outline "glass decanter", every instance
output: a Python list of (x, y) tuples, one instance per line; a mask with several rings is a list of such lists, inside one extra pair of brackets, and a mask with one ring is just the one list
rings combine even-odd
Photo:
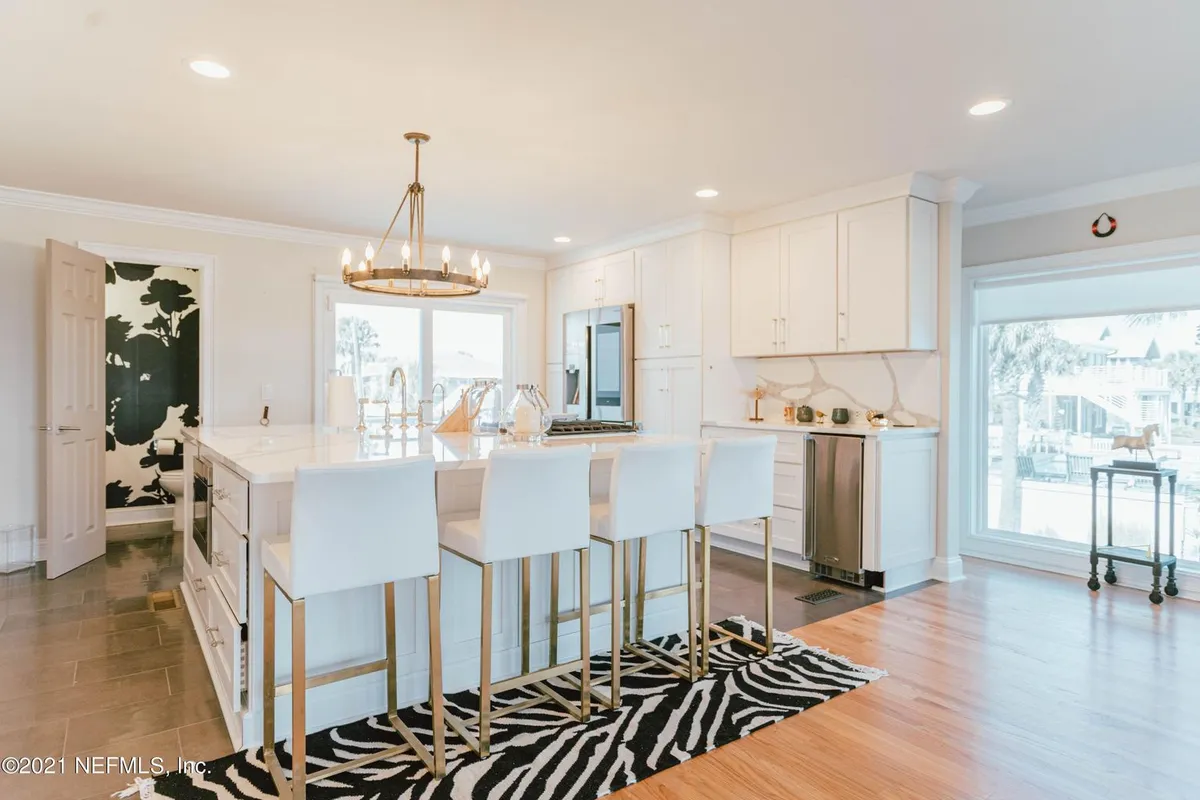
[(466, 411), (470, 419), (470, 432), (477, 436), (493, 436), (499, 434), (502, 413), (500, 391), (496, 380), (478, 378), (473, 380), (466, 399)]
[(500, 425), (514, 441), (535, 443), (541, 441), (550, 427), (552, 419), (547, 400), (536, 384), (517, 384), (515, 395), (505, 411)]

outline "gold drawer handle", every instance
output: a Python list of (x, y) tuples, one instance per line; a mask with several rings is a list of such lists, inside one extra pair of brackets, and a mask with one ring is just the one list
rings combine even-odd
[(212, 554), (214, 562), (217, 567), (223, 567), (228, 566), (230, 562), (225, 558), (223, 554), (219, 551), (214, 550)]
[(194, 578), (190, 580), (192, 580), (194, 591), (200, 592), (201, 591), (205, 591), (206, 587), (202, 579)]
[(217, 634), (219, 633), (219, 629), (215, 628), (206, 628), (206, 634), (210, 646), (214, 648), (220, 647), (224, 644), (223, 640)]

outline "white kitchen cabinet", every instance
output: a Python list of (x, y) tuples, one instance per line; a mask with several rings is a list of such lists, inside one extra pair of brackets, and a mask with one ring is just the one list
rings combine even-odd
[(701, 413), (701, 367), (699, 358), (638, 360), (635, 392), (636, 398), (635, 416), (648, 434), (697, 437), (700, 431)]
[(777, 451), (774, 472), (774, 505), (797, 509), (804, 509), (805, 481), (804, 465), (778, 461), (779, 455)]
[(817, 217), (733, 236), (732, 245), (731, 296), (731, 347), (733, 356), (809, 355), (842, 352), (880, 352), (936, 349), (937, 254), (937, 205), (914, 197), (901, 197)]
[(702, 242), (700, 234), (693, 234), (638, 249), (637, 293), (636, 306), (637, 334), (634, 348), (638, 358), (696, 357), (702, 355), (702, 287), (701, 272)]
[(837, 279), (838, 293), (839, 350), (849, 352), (904, 350), (932, 350), (936, 348), (937, 236), (937, 205), (913, 197), (900, 197), (838, 213)]
[(608, 256), (601, 260), (599, 270), (600, 285), (597, 305), (606, 306), (634, 303), (636, 296), (636, 268), (635, 253), (632, 249)]
[(546, 373), (544, 391), (551, 413), (564, 413), (563, 385), (564, 380), (563, 365), (559, 363), (549, 363), (546, 367)]
[(732, 316), (731, 323), (731, 354), (735, 357), (773, 355), (777, 353), (779, 320), (780, 228), (778, 226), (734, 236), (731, 245), (732, 270), (731, 291)]
[(838, 312), (838, 278), (837, 267), (838, 219), (836, 214), (829, 214), (781, 226), (781, 257), (779, 303), (780, 330), (777, 352), (781, 354), (815, 354), (836, 352), (838, 348), (837, 332)]
[[(589, 308), (634, 303), (636, 295), (636, 272), (634, 251), (628, 250), (598, 259), (594, 259), (559, 269), (547, 282), (548, 343), (548, 353), (553, 353), (549, 347), (552, 343), (550, 337), (551, 316)], [(561, 324), (554, 336), (561, 341)]]
[(559, 269), (548, 272), (546, 284), (546, 358), (548, 362), (560, 363), (563, 358), (563, 315), (567, 311), (568, 295), (573, 276), (569, 269)]

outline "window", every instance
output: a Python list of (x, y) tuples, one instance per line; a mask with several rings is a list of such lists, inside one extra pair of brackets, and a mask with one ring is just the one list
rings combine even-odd
[[(324, 377), (336, 370), (355, 377), (359, 397), (374, 401), (365, 406), (368, 420), (382, 421), (385, 398), (390, 400), (395, 425), (399, 425), (401, 383), (406, 384), (410, 424), (415, 424), (419, 401), (438, 398), (430, 410), (435, 422), (452, 409), (462, 389), (477, 377), (498, 380), (503, 398), (512, 382), (515, 303), (479, 298), (459, 300), (378, 297), (354, 291), (338, 284), (318, 282), (317, 370), (321, 379), (315, 388), (314, 405), (318, 420), (324, 416)], [(436, 384), (445, 389), (444, 407), (441, 390), (434, 392)]]
[[(991, 323), (978, 327), (984, 391), (982, 418), (986, 439), (984, 510), (988, 530), (1079, 544), (1091, 542), (1091, 467), (1120, 459), (1150, 460), (1148, 451), (1115, 449), (1121, 436), (1140, 437), (1152, 431), (1150, 450), (1161, 465), (1179, 470), (1175, 508), (1177, 554), (1185, 560), (1200, 561), (1200, 309)], [(1113, 491), (1114, 542), (1119, 545), (1145, 547), (1153, 541), (1154, 489), (1149, 478), (1117, 478)], [(1164, 484), (1162, 504), (1162, 550), (1166, 552), (1167, 490)], [(1102, 533), (1107, 525), (1103, 481), (1098, 526)]]

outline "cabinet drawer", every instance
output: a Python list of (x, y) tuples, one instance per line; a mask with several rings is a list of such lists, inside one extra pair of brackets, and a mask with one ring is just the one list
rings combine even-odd
[(804, 507), (805, 482), (804, 468), (801, 464), (785, 463), (777, 461), (774, 466), (774, 484), (773, 501), (775, 506), (799, 510)]
[(245, 667), (244, 658), (245, 647), (242, 638), (242, 627), (217, 588), (210, 585), (208, 596), (208, 617), (205, 628), (205, 639), (200, 645), (211, 649), (214, 678), (217, 690), (230, 702), (230, 708), (238, 712), (242, 707), (242, 691)]
[(189, 553), (185, 555), (184, 580), (190, 590), (194, 602), (189, 602), (189, 611), (201, 621), (201, 628), (206, 623), (208, 616), (208, 584), (207, 580), (208, 575), (207, 564), (197, 555)]
[(247, 539), (236, 531), (220, 514), (214, 515), (212, 527), (212, 575), (216, 584), (224, 595), (239, 622), (246, 622)]
[(793, 464), (804, 464), (805, 445), (806, 441), (804, 436), (793, 434), (779, 434), (775, 456), (775, 461)]
[[(803, 556), (805, 551), (804, 542), (804, 513), (800, 510), (777, 506), (773, 509), (772, 522), (772, 541), (773, 549)], [(740, 540), (756, 546), (761, 549), (765, 539), (762, 520), (749, 521), (713, 527), (711, 532)]]
[(245, 480), (220, 464), (213, 464), (213, 505), (239, 533), (248, 534), (249, 485)]

